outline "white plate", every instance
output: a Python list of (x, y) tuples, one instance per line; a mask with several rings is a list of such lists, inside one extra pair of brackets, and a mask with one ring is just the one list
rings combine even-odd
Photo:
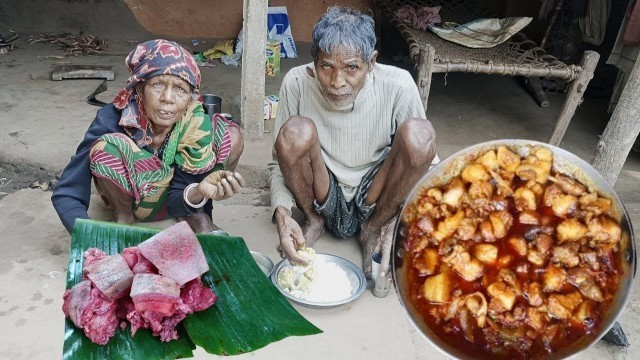
[(364, 273), (360, 267), (345, 259), (334, 255), (317, 253), (315, 256), (315, 264), (322, 262), (329, 263), (334, 263), (346, 273), (351, 285), (352, 291), (350, 295), (342, 299), (329, 302), (318, 302), (305, 299), (299, 298), (284, 290), (279, 284), (277, 280), (279, 272), (288, 267), (293, 267), (287, 259), (280, 261), (271, 273), (271, 281), (285, 297), (299, 304), (313, 308), (328, 308), (337, 306), (351, 302), (360, 296), (366, 288), (367, 284)]

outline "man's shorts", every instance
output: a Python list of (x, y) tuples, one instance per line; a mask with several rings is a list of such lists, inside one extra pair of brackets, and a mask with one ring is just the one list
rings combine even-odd
[(314, 203), (315, 210), (323, 217), (327, 229), (338, 238), (345, 238), (354, 236), (360, 229), (361, 225), (370, 218), (375, 208), (375, 203), (367, 206), (364, 202), (367, 196), (368, 191), (375, 176), (382, 165), (388, 154), (390, 149), (388, 147), (382, 156), (365, 175), (362, 179), (352, 200), (347, 202), (335, 176), (331, 171), (329, 171), (330, 183), (327, 198), (323, 204)]

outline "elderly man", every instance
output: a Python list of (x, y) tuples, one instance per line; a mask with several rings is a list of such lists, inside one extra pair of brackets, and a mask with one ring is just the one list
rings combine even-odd
[[(371, 279), (371, 255), (378, 250), (383, 252), (381, 271), (388, 273), (393, 226), (405, 198), (436, 157), (435, 131), (426, 116), (417, 87), (408, 71), (376, 63), (374, 22), (371, 17), (349, 8), (331, 7), (313, 28), (311, 52), (313, 63), (293, 68), (284, 78), (280, 92), (280, 103), (275, 125), (274, 161), (271, 165), (271, 200), (283, 255), (293, 262), (304, 262), (297, 254), (298, 249), (311, 246), (327, 229), (340, 239), (357, 235), (363, 250), (365, 274)], [(302, 227), (290, 216), (294, 201), (305, 217)]]

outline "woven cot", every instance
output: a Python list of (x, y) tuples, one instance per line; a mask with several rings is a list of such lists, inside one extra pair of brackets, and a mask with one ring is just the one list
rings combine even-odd
[(584, 53), (581, 65), (567, 65), (547, 53), (534, 42), (521, 33), (517, 33), (506, 42), (491, 48), (477, 49), (465, 47), (442, 39), (429, 30), (421, 31), (408, 26), (396, 17), (397, 10), (406, 5), (410, 5), (417, 9), (426, 6), (441, 6), (440, 13), (443, 22), (451, 22), (462, 24), (481, 18), (497, 17), (489, 12), (484, 1), (454, 0), (445, 1), (423, 0), (375, 0), (375, 13), (379, 24), (380, 17), (384, 17), (399, 30), (409, 47), (410, 59), (416, 64), (417, 70), (416, 81), (426, 110), (427, 106), (432, 73), (451, 72), (461, 72), (521, 76), (528, 77), (540, 102), (544, 94), (538, 82), (541, 77), (566, 81), (571, 83), (561, 112), (549, 139), (551, 145), (559, 145), (573, 115), (591, 78), (599, 57), (597, 53), (590, 51)]

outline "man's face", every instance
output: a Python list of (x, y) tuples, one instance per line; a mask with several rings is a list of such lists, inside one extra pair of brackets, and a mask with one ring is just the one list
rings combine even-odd
[(147, 80), (143, 85), (142, 100), (149, 119), (156, 127), (161, 128), (173, 126), (182, 116), (191, 102), (192, 98), (189, 83), (178, 77), (173, 75), (160, 75)]
[(344, 107), (353, 103), (357, 95), (364, 85), (366, 77), (375, 62), (376, 55), (375, 51), (372, 60), (368, 65), (362, 58), (361, 55), (353, 51), (341, 47), (332, 51), (331, 53), (319, 52), (317, 61), (315, 67), (319, 82), (321, 86), (324, 98), (335, 107)]

